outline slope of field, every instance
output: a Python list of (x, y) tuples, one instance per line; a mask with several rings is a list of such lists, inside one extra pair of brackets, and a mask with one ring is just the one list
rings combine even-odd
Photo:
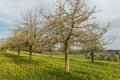
[(64, 73), (64, 57), (59, 55), (52, 56), (54, 57), (50, 59), (48, 55), (40, 54), (41, 55), (35, 54), (33, 56), (33, 60), (28, 60), (28, 55), (26, 54), (21, 54), (20, 58), (19, 56), (18, 58), (17, 53), (4, 52), (0, 52), (0, 80), (120, 80), (120, 62), (116, 62), (100, 61), (96, 61), (95, 63), (91, 63), (90, 60), (87, 60), (78, 55), (70, 55), (70, 70), (71, 70), (69, 74)]

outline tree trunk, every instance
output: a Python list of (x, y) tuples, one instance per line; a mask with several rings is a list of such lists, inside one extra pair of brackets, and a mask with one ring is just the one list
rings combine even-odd
[(18, 47), (18, 56), (20, 56), (20, 47)]
[(29, 60), (33, 59), (32, 58), (32, 45), (30, 45), (29, 50)]
[(50, 51), (49, 55), (50, 53), (50, 58), (52, 58), (52, 53)]
[(69, 64), (69, 60), (68, 47), (68, 42), (70, 38), (74, 25), (73, 23), (72, 26), (68, 35), (65, 41), (64, 46), (65, 58), (65, 72), (68, 73), (69, 73), (70, 69)]
[(91, 61), (93, 64), (94, 60), (94, 52), (93, 50), (90, 54), (91, 58)]
[(67, 49), (67, 43), (66, 43), (64, 48), (65, 56), (65, 72), (68, 73), (70, 68), (69, 67), (69, 57)]
[(14, 51), (15, 51), (13, 47), (13, 53), (14, 55)]
[(52, 50), (50, 48), (49, 53), (51, 59), (52, 57)]

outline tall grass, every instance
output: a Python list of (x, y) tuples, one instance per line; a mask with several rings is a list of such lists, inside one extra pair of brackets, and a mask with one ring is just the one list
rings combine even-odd
[(20, 58), (19, 56), (18, 58), (17, 53), (5, 52), (0, 52), (0, 80), (120, 80), (120, 64), (119, 62), (97, 61), (95, 63), (91, 63), (90, 60), (87, 60), (82, 57), (79, 55), (70, 55), (70, 73), (66, 74), (65, 72), (64, 74), (64, 56), (62, 55), (56, 55), (52, 57), (54, 58), (49, 58), (49, 55), (40, 54), (33, 54), (33, 60), (28, 60), (28, 55), (26, 54), (21, 54)]

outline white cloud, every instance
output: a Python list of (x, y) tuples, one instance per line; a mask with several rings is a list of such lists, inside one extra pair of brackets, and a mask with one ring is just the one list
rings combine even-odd
[[(45, 6), (50, 8), (51, 10), (53, 6), (53, 4), (52, 3), (56, 0), (0, 0), (0, 23), (11, 24), (13, 23), (13, 20), (17, 20), (20, 19), (21, 14), (25, 11), (31, 9), (39, 8), (38, 9), (41, 7), (44, 8)], [(47, 8), (46, 8), (47, 10), (49, 9)]]
[(111, 44), (107, 46), (107, 48), (112, 49), (120, 49), (120, 45), (117, 43), (120, 43), (120, 25), (119, 27), (120, 23), (119, 20), (120, 22), (120, 0), (93, 0), (94, 3), (92, 4), (95, 4), (97, 8), (97, 10), (101, 10), (102, 11), (96, 14), (97, 18), (98, 21), (103, 25), (107, 24), (110, 20), (111, 24), (111, 25), (109, 30), (106, 35), (106, 38), (115, 39)]
[(120, 16), (120, 0), (93, 0), (95, 5), (97, 6), (97, 10), (103, 10), (101, 12), (97, 14), (98, 19), (103, 20), (109, 20), (114, 18), (118, 18), (116, 17)]
[(47, 6), (47, 7), (51, 5), (53, 0), (52, 1), (50, 0), (0, 0), (0, 16), (1, 14), (3, 18), (3, 16), (11, 17), (11, 19), (13, 19), (19, 17), (21, 13), (27, 10), (31, 9), (38, 8), (42, 7)]
[(51, 8), (52, 8), (52, 2), (55, 0), (0, 0), (0, 38), (5, 37), (7, 37), (9, 33), (9, 31), (8, 30), (14, 27), (13, 22), (13, 20), (17, 20), (20, 19), (21, 14), (25, 11), (31, 9), (33, 9), (43, 7), (44, 9), (45, 6)]

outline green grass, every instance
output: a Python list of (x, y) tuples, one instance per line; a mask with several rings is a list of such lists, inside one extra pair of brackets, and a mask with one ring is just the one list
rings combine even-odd
[(17, 53), (5, 52), (0, 52), (0, 80), (120, 80), (120, 64), (119, 62), (101, 61), (95, 61), (95, 63), (91, 63), (90, 60), (87, 60), (85, 59), (79, 55), (70, 55), (70, 73), (66, 74), (64, 68), (64, 56), (62, 55), (56, 55), (52, 57), (54, 58), (49, 58), (49, 55), (39, 54), (41, 55), (35, 54), (33, 54), (33, 59), (31, 60), (32, 61), (28, 60), (28, 55), (24, 54), (21, 54), (20, 58), (19, 56), (18, 58)]

